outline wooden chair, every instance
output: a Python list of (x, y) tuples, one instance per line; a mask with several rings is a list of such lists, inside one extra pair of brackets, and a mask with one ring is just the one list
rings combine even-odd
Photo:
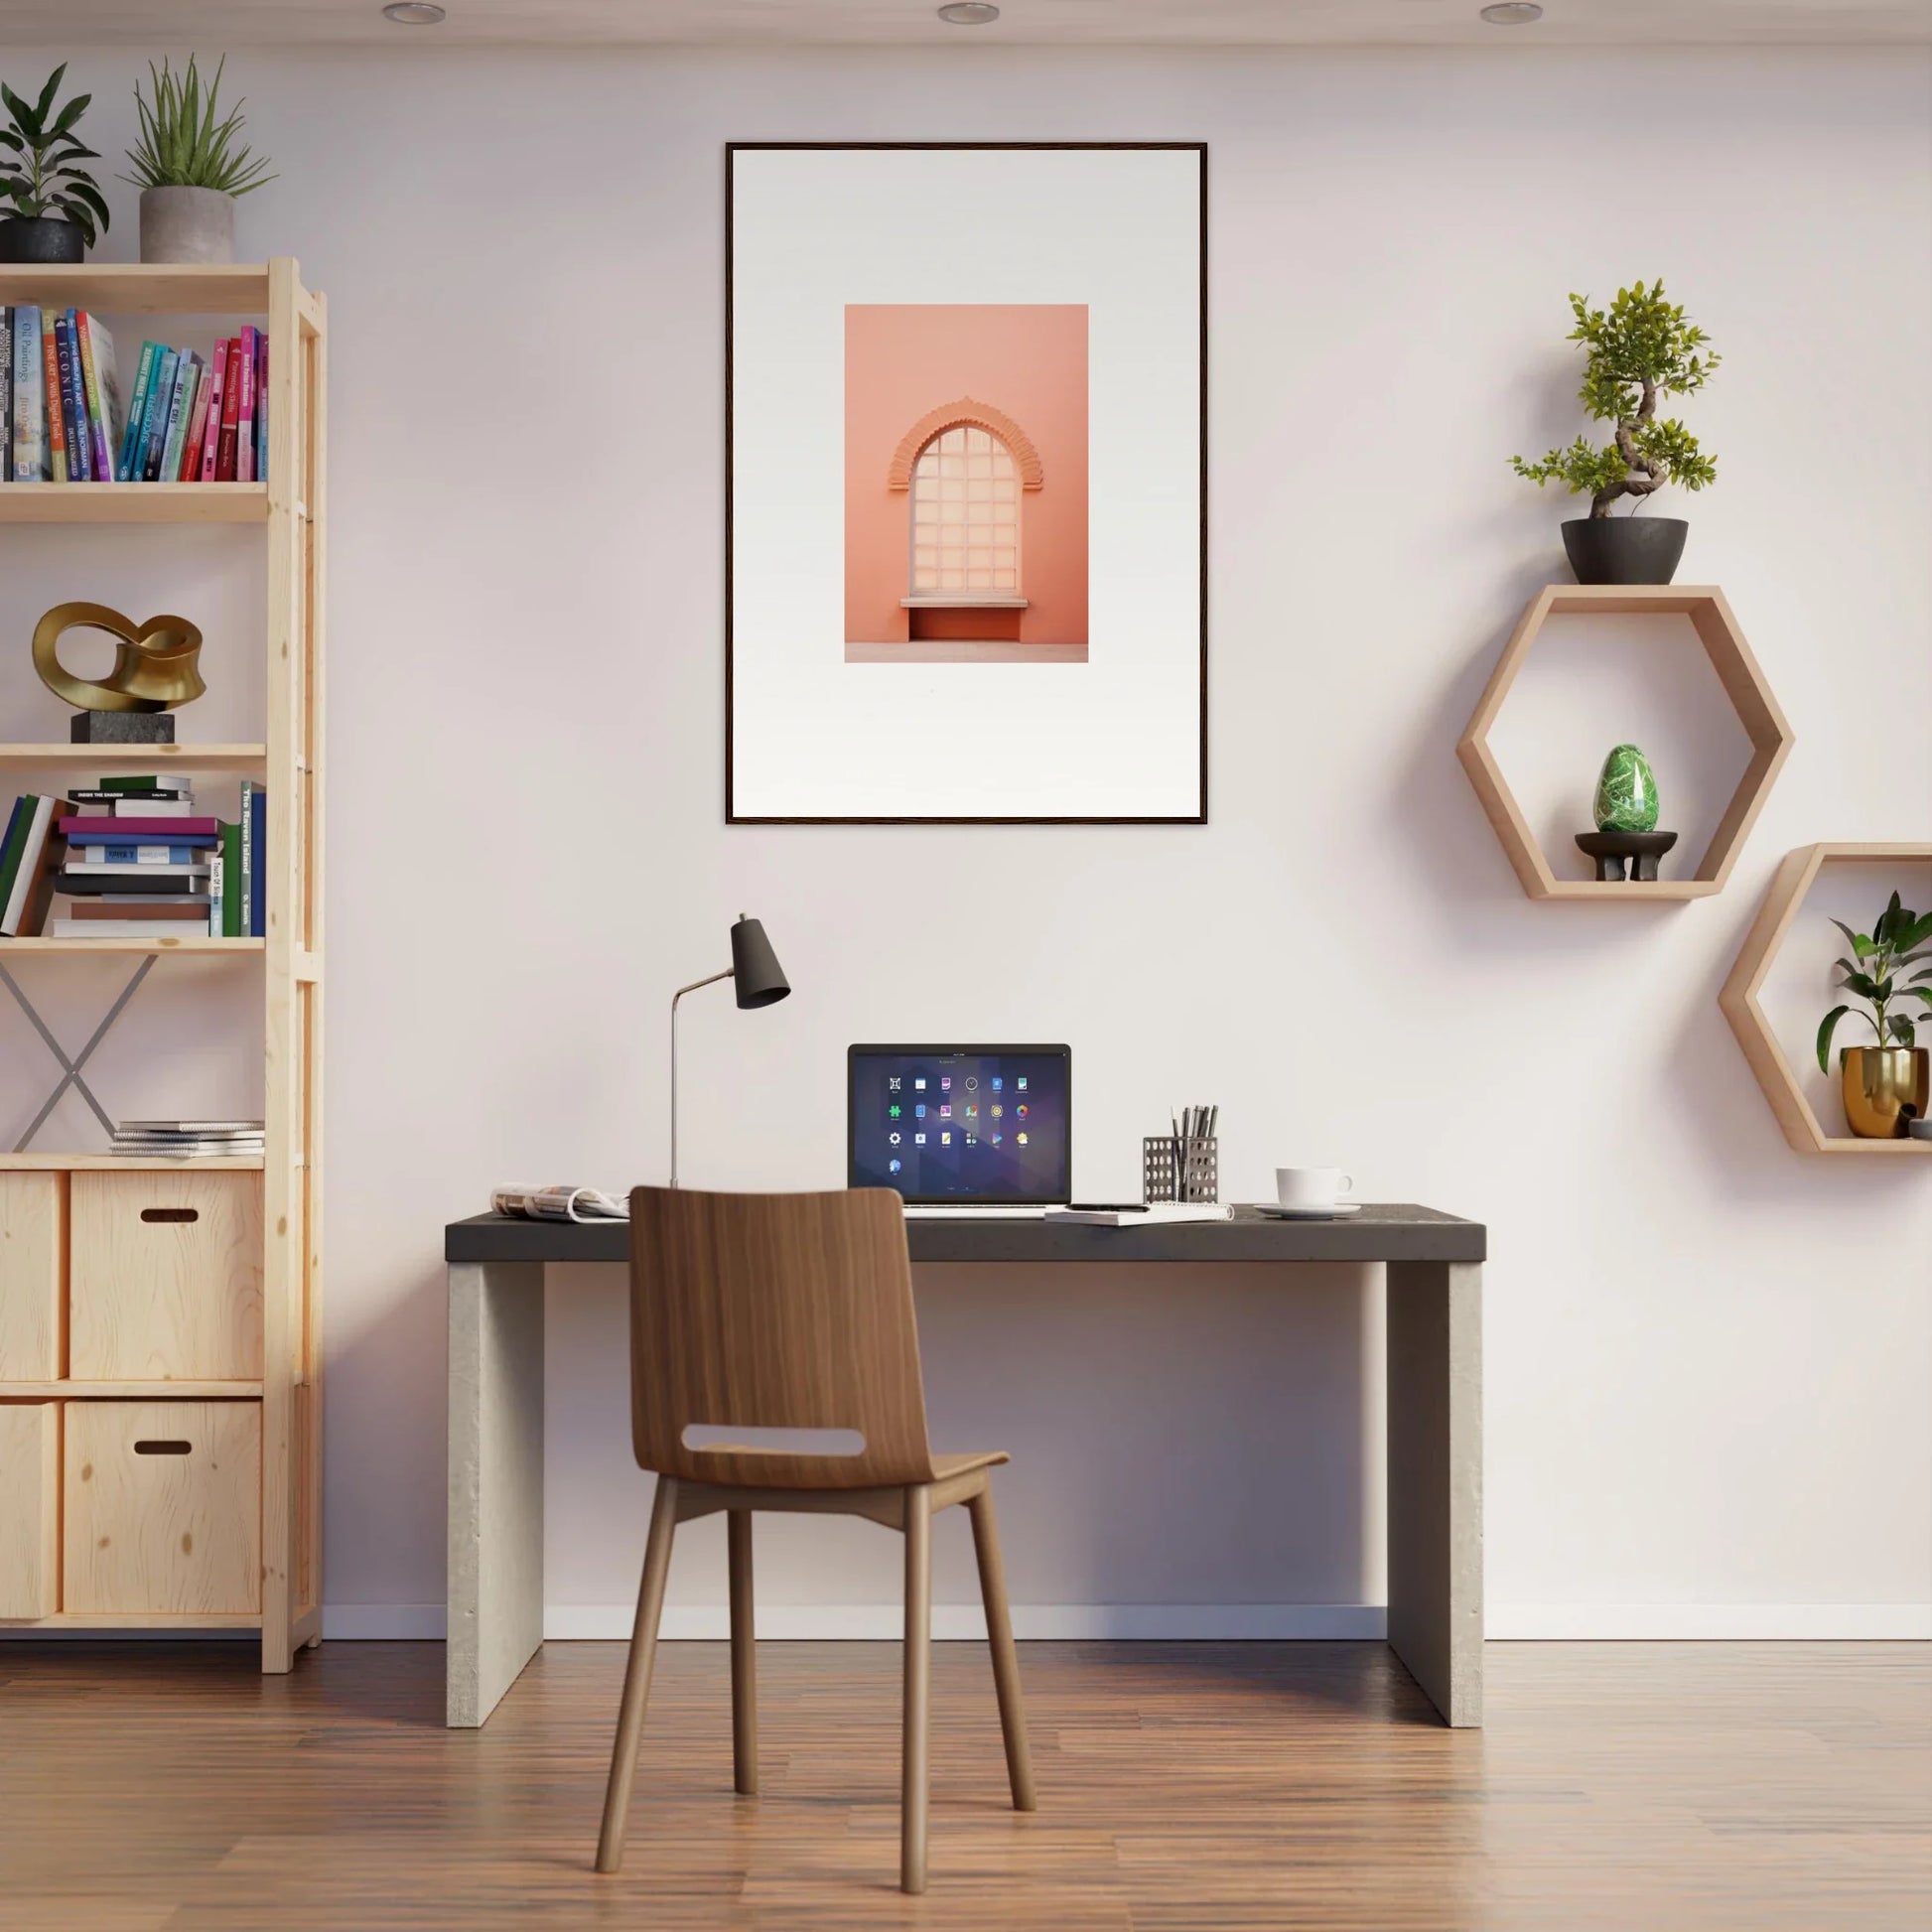
[[(901, 1889), (918, 1894), (926, 1888), (931, 1516), (947, 1505), (965, 1503), (972, 1523), (1013, 1803), (1022, 1812), (1036, 1808), (988, 1470), (1009, 1460), (1003, 1451), (936, 1456), (929, 1449), (901, 1199), (888, 1189), (751, 1196), (641, 1187), (630, 1195), (632, 1437), (637, 1463), (658, 1476), (597, 1859), (599, 1872), (619, 1869), (674, 1532), (679, 1523), (727, 1511), (735, 1788), (748, 1796), (758, 1791), (751, 1517), (756, 1510), (858, 1514), (905, 1537), (901, 1861)], [(684, 1439), (692, 1427), (857, 1431), (864, 1446), (853, 1455), (761, 1450), (736, 1444), (693, 1449)]]

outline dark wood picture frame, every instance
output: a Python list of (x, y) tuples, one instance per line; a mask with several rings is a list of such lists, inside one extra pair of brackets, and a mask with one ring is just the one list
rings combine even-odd
[[(1208, 823), (1208, 187), (1206, 141), (744, 141), (725, 144), (725, 819), (731, 825), (1199, 825)], [(900, 814), (854, 816), (740, 814), (734, 805), (734, 503), (733, 363), (734, 359), (735, 159), (738, 153), (758, 151), (1167, 151), (1195, 153), (1199, 159), (1198, 312), (1199, 534), (1198, 798), (1193, 814), (1124, 816), (1028, 814), (927, 816)]]

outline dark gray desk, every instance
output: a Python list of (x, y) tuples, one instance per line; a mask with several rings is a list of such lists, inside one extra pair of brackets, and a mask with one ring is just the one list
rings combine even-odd
[[(1346, 1220), (1289, 1223), (1238, 1212), (1233, 1221), (1113, 1229), (970, 1216), (907, 1219), (912, 1262), (1101, 1264), (1342, 1263), (1387, 1267), (1388, 1642), (1451, 1726), (1481, 1724), (1482, 1640), (1480, 1280), (1487, 1239), (1484, 1226), (1414, 1204), (1373, 1204)], [(449, 1445), (448, 1724), (480, 1726), (543, 1640), (543, 1270), (547, 1263), (626, 1263), (628, 1227), (529, 1222), (484, 1215), (449, 1224)]]

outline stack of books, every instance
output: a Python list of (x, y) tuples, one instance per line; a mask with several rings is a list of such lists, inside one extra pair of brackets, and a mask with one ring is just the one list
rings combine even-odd
[(146, 1158), (203, 1158), (224, 1156), (261, 1156), (264, 1151), (264, 1121), (235, 1121), (157, 1120), (121, 1122), (115, 1127), (111, 1152), (117, 1155)]
[(251, 326), (216, 344), (209, 355), (144, 341), (124, 412), (111, 333), (89, 312), (23, 305), (0, 309), (0, 482), (257, 482), (267, 475), (266, 336)]
[[(151, 774), (103, 776), (94, 787), (73, 789), (66, 799), (27, 793), (17, 800), (0, 846), (0, 937), (35, 936), (103, 939), (265, 936), (266, 791), (256, 781), (242, 781), (240, 818), (233, 824), (198, 812), (189, 780)], [(66, 915), (48, 920), (49, 902), (57, 893), (71, 901)]]

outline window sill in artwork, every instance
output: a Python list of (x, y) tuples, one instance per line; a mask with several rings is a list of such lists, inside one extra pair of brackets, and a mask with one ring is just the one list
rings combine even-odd
[(948, 592), (905, 597), (900, 600), (900, 608), (909, 610), (926, 609), (977, 609), (1022, 610), (1029, 608), (1029, 599), (1014, 594), (961, 591)]

